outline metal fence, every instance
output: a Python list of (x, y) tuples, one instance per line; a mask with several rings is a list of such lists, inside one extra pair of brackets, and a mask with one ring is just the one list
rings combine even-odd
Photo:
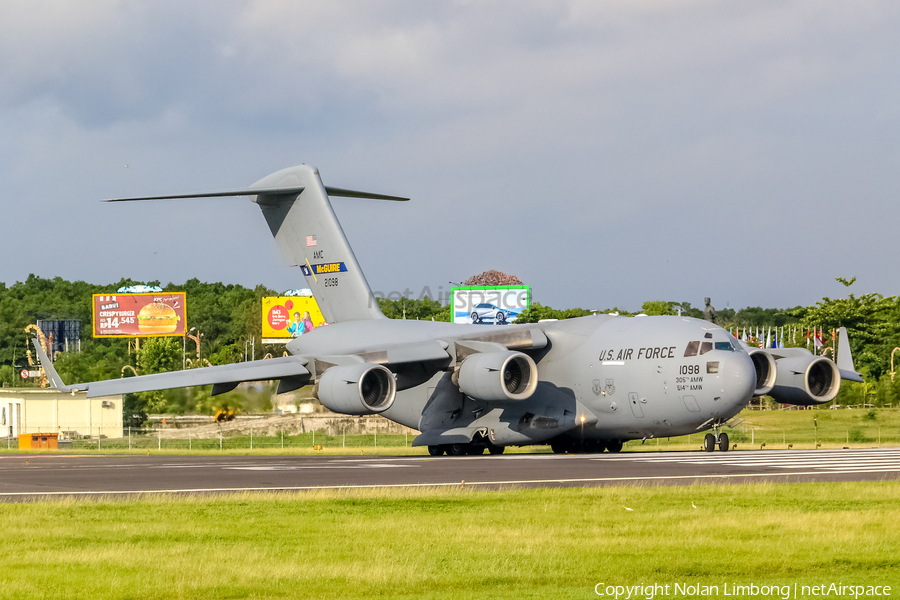
[[(297, 419), (289, 425), (257, 424), (245, 423), (219, 427), (217, 425), (179, 428), (122, 428), (122, 437), (110, 437), (106, 435), (74, 436), (60, 435), (60, 447), (78, 450), (173, 450), (182, 451), (207, 450), (320, 449), (409, 448), (419, 432), (382, 420), (341, 420), (335, 419)], [(745, 423), (734, 428), (724, 427), (721, 431), (728, 434), (730, 443), (737, 444), (738, 449), (763, 448), (815, 447), (820, 445), (900, 444), (900, 429), (896, 418), (856, 421), (851, 424), (829, 422), (821, 418), (785, 427), (757, 427)], [(629, 443), (626, 447), (642, 446), (646, 449), (700, 447), (707, 432), (700, 432), (685, 436), (637, 440)], [(10, 449), (18, 448), (16, 437), (9, 437), (6, 446)]]
[(285, 430), (273, 432), (268, 427), (256, 432), (252, 429), (247, 432), (235, 432), (223, 430), (213, 437), (207, 434), (198, 435), (187, 429), (151, 429), (125, 428), (123, 438), (108, 438), (101, 436), (71, 440), (67, 440), (70, 448), (78, 450), (103, 449), (112, 450), (119, 449), (126, 450), (143, 449), (191, 451), (195, 450), (282, 449), (387, 448), (409, 448), (417, 433), (383, 433), (330, 435), (322, 431), (314, 431), (306, 433), (296, 433)]

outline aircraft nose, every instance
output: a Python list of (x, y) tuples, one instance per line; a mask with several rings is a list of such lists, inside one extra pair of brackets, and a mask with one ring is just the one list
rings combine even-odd
[(722, 391), (731, 402), (742, 403), (749, 401), (756, 386), (756, 371), (748, 354), (739, 352), (728, 358), (720, 368)]

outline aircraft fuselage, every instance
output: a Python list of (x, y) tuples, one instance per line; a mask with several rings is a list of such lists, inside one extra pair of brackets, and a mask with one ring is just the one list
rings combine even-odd
[[(504, 445), (540, 444), (560, 436), (576, 439), (613, 440), (676, 436), (706, 430), (729, 419), (747, 406), (757, 381), (751, 359), (725, 330), (710, 323), (687, 317), (620, 317), (601, 315), (537, 324), (549, 340), (545, 347), (526, 351), (537, 364), (539, 384), (533, 395), (526, 400), (497, 402), (477, 400), (463, 393), (451, 382), (453, 363), (429, 364), (423, 382), (398, 392), (395, 402), (382, 416), (423, 432), (478, 428), (498, 435), (494, 442)], [(287, 344), (291, 354), (346, 354), (389, 343), (404, 344), (431, 339), (452, 341), (471, 333), (483, 333), (488, 329), (506, 332), (525, 325), (492, 326), (381, 319), (338, 324), (318, 329)]]

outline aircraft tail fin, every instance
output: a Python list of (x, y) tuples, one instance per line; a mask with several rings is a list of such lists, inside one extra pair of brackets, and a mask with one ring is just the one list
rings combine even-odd
[(330, 203), (329, 195), (375, 199), (405, 201), (409, 199), (398, 197), (324, 186), (316, 168), (308, 165), (299, 165), (273, 173), (245, 189), (162, 196), (107, 200), (111, 202), (131, 200), (239, 196), (250, 196), (252, 201), (259, 205), (281, 252), (290, 265), (300, 267), (327, 323), (380, 318), (383, 316)]

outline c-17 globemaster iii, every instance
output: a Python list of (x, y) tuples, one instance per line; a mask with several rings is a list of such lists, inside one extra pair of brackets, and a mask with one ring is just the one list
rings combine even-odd
[(779, 401), (807, 405), (829, 402), (838, 392), (841, 377), (859, 381), (843, 334), (838, 364), (802, 349), (750, 349), (717, 325), (693, 318), (670, 316), (625, 317), (601, 315), (532, 324), (490, 326), (387, 319), (381, 312), (330, 204), (329, 195), (394, 200), (406, 199), (324, 186), (317, 169), (303, 164), (273, 173), (246, 189), (113, 200), (248, 196), (260, 207), (283, 256), (302, 271), (329, 326), (318, 328), (287, 343), (287, 357), (65, 386), (40, 347), (35, 344), (54, 387), (68, 391), (86, 391), (89, 397), (211, 384), (213, 395), (233, 390), (240, 382), (278, 380), (279, 394), (313, 384), (316, 398), (330, 411), (351, 415), (377, 414), (420, 431), (413, 445), (427, 446), (431, 455), (501, 454), (506, 446), (549, 444), (554, 452), (618, 452), (626, 440), (676, 436), (705, 431), (704, 449), (729, 450), (728, 435), (719, 430), (748, 404), (752, 397), (767, 394)]

